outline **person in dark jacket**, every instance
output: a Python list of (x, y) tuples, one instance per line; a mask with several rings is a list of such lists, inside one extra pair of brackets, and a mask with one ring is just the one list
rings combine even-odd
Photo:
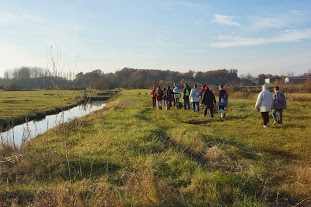
[(213, 113), (214, 105), (216, 102), (216, 100), (214, 94), (211, 90), (210, 91), (207, 85), (205, 89), (205, 92), (203, 94), (201, 103), (204, 105), (204, 118), (207, 114), (207, 110), (211, 111), (210, 112), (210, 117), (213, 118), (214, 116), (214, 111)]
[(152, 106), (155, 107), (156, 105), (156, 98), (155, 93), (156, 89), (157, 88), (153, 87), (149, 94), (150, 94), (152, 101)]
[(170, 110), (170, 109), (172, 105), (173, 100), (174, 102), (174, 93), (170, 86), (168, 86), (166, 92), (165, 91), (166, 103), (166, 110)]
[(287, 107), (286, 102), (286, 98), (284, 94), (279, 90), (279, 86), (275, 86), (274, 88), (273, 101), (272, 115), (274, 122), (273, 124), (282, 124), (282, 117), (283, 109), (286, 109)]
[(223, 85), (219, 85), (219, 96), (218, 94), (219, 99), (218, 103), (219, 109), (221, 116), (221, 118), (225, 118), (226, 113), (225, 112), (225, 107), (227, 107), (228, 101), (228, 95), (226, 91), (225, 89), (224, 91)]

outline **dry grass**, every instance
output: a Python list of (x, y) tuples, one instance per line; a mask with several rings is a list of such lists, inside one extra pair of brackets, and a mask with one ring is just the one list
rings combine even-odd
[[(284, 126), (272, 126), (268, 129), (262, 128), (259, 114), (251, 111), (254, 106), (254, 97), (249, 99), (234, 99), (232, 93), (227, 117), (224, 121), (218, 115), (213, 119), (208, 119), (199, 114), (184, 110), (157, 111), (151, 107), (150, 98), (143, 89), (139, 94), (136, 90), (123, 91), (119, 97), (108, 104), (106, 109), (63, 125), (42, 135), (23, 147), (19, 153), (24, 155), (13, 164), (2, 169), (0, 184), (4, 187), (0, 191), (0, 199), (4, 205), (41, 206), (211, 206), (307, 206), (310, 195), (310, 147), (308, 121), (310, 111), (300, 109), (295, 102), (289, 101), (289, 109), (284, 113)], [(302, 113), (306, 116), (300, 121), (296, 117), (301, 117)], [(11, 151), (7, 151), (6, 157), (10, 157)], [(311, 103), (304, 102), (305, 106)]]

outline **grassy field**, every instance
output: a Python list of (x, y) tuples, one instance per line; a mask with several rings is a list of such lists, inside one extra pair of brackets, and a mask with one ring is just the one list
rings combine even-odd
[(151, 101), (147, 90), (124, 90), (109, 102), (106, 108), (52, 130), (24, 145), (18, 150), (3, 145), (0, 154), (0, 206), (205, 206), (311, 206), (311, 142), (310, 138), (311, 106), (311, 94), (288, 94), (288, 108), (284, 112), (284, 125), (263, 128), (260, 114), (254, 110), (256, 94), (246, 96), (239, 94), (231, 95), (226, 119), (221, 119), (218, 113), (214, 119), (203, 117), (202, 113), (176, 109), (159, 111), (151, 107)]
[[(15, 125), (23, 123), (27, 120), (32, 120), (38, 118), (42, 118), (49, 114), (53, 114), (57, 112), (76, 105), (83, 101), (82, 95), (82, 91), (74, 90), (35, 90), (31, 91), (0, 91), (0, 126), (6, 128), (9, 124), (9, 128), (13, 121)], [(106, 92), (92, 91), (88, 91), (86, 95), (92, 98), (102, 98), (108, 96), (112, 96)], [(106, 93), (103, 95), (99, 94), (101, 93)]]
[(34, 91), (0, 91), (0, 123), (4, 123), (9, 121), (13, 119), (20, 120), (24, 122), (26, 117), (31, 118), (42, 115), (47, 112), (51, 112), (57, 108), (60, 108), (77, 104), (81, 99), (81, 91), (69, 90), (36, 90)]

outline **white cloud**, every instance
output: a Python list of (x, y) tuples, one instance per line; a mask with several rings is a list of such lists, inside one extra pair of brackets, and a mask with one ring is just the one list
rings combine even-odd
[(225, 41), (214, 42), (210, 44), (211, 46), (221, 48), (231, 47), (242, 46), (253, 46), (267, 44), (275, 43), (288, 42), (294, 42), (306, 39), (311, 39), (311, 29), (308, 29), (304, 30), (294, 30), (286, 31), (278, 36), (267, 38), (245, 38), (229, 36), (222, 36), (218, 37), (218, 39), (223, 40), (227, 40)]
[(256, 26), (258, 27), (267, 28), (265, 27), (272, 28), (279, 28), (288, 27), (286, 23), (283, 20), (270, 18), (257, 18), (256, 22), (255, 23)]
[(286, 32), (278, 37), (278, 38), (280, 42), (292, 42), (301, 40), (306, 39), (311, 39), (311, 29), (308, 29), (304, 30), (296, 30), (284, 31)]
[(295, 15), (300, 16), (304, 14), (300, 11), (296, 10), (290, 10), (290, 14), (291, 13)]
[(234, 21), (234, 17), (232, 16), (228, 16), (217, 14), (213, 16), (212, 22), (213, 22), (224, 25), (235, 26), (240, 26), (240, 24), (239, 23)]

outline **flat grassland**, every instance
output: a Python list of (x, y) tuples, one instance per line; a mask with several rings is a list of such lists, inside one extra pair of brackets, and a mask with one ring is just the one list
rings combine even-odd
[(25, 118), (32, 119), (37, 117), (39, 118), (46, 115), (46, 113), (53, 113), (53, 110), (65, 107), (76, 105), (81, 99), (81, 91), (71, 90), (34, 90), (32, 91), (0, 91), (0, 124), (2, 125), (14, 119), (15, 122), (20, 123), (25, 122)]
[(7, 146), (2, 146), (0, 158), (0, 203), (5, 206), (179, 206), (311, 206), (311, 127), (311, 94), (287, 94), (288, 107), (284, 112), (284, 124), (263, 129), (260, 113), (253, 111), (257, 93), (244, 98), (239, 94), (229, 94), (229, 105), (225, 119), (220, 119), (220, 114), (216, 114), (214, 119), (203, 117), (202, 110), (198, 113), (187, 110), (172, 109), (159, 111), (152, 108), (148, 90), (123, 90), (110, 101), (105, 108), (89, 115), (72, 121), (48, 132), (23, 145), (20, 149), (13, 149)]

